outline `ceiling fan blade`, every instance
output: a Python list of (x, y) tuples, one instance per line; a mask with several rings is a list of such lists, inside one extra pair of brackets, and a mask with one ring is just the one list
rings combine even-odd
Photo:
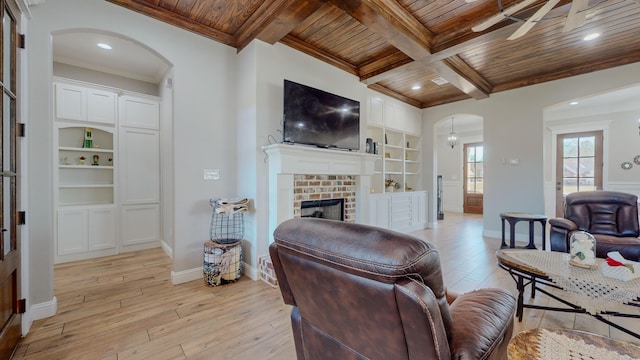
[(509, 37), (508, 36), (507, 40), (513, 40), (518, 38), (524, 35), (539, 21), (550, 11), (554, 8), (560, 0), (550, 0), (528, 19), (528, 20)]
[(508, 8), (503, 11), (496, 14), (479, 24), (471, 28), (474, 32), (478, 32), (483, 31), (505, 19), (507, 17), (512, 15), (536, 2), (538, 0), (525, 0), (521, 2)]
[(573, 0), (562, 32), (567, 32), (571, 30), (575, 29), (583, 25), (586, 19), (586, 13), (585, 11), (589, 4), (589, 0)]

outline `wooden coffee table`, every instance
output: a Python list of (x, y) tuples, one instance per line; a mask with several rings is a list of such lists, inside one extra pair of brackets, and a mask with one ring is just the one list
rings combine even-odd
[[(629, 359), (640, 359), (640, 348), (634, 345), (625, 342), (613, 340), (603, 336), (581, 331), (566, 329), (551, 329), (539, 328), (524, 331), (513, 337), (508, 345), (507, 353), (509, 360), (543, 360), (580, 359), (593, 358), (601, 360), (610, 360)], [(573, 355), (583, 354), (583, 356), (569, 357)]]

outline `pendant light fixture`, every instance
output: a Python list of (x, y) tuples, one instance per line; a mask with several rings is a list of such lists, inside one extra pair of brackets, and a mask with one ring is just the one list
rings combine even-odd
[(451, 131), (448, 137), (447, 141), (449, 145), (450, 145), (453, 150), (454, 146), (458, 144), (458, 137), (454, 130), (454, 119), (452, 116), (451, 121)]

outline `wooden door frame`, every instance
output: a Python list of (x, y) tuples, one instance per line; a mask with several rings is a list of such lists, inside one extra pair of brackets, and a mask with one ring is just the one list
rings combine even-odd
[[(556, 217), (556, 202), (555, 183), (557, 168), (556, 160), (557, 156), (557, 139), (558, 135), (593, 131), (602, 131), (603, 135), (603, 144), (609, 144), (609, 133), (610, 121), (606, 120), (602, 120), (581, 124), (565, 124), (561, 123), (546, 125), (547, 132), (545, 132), (545, 149), (549, 149), (551, 154), (545, 157), (544, 170), (546, 175), (545, 180), (545, 214), (551, 218)], [(603, 148), (603, 178), (602, 182), (603, 188), (608, 188), (608, 174), (606, 170), (609, 159), (609, 153), (606, 145)]]
[[(482, 203), (482, 209), (478, 210), (473, 210), (472, 207), (467, 204), (467, 151), (468, 147), (476, 147), (480, 145), (484, 148), (484, 142), (470, 142), (468, 143), (464, 143), (462, 149), (463, 159), (462, 163), (463, 165), (463, 180), (462, 178), (463, 186), (463, 191), (462, 195), (463, 205), (463, 213), (468, 213), (483, 214), (483, 205)], [(481, 201), (483, 202), (484, 192), (479, 196), (482, 200)], [(483, 171), (484, 169), (484, 154), (483, 156)], [(484, 175), (483, 177), (483, 183), (484, 181)]]
[[(8, 217), (10, 230), (0, 237), (0, 259), (1, 263), (0, 272), (0, 279), (4, 284), (13, 281), (7, 288), (9, 292), (2, 294), (11, 297), (8, 303), (4, 300), (4, 305), (8, 305), (6, 310), (3, 306), (2, 311), (11, 311), (1, 325), (0, 357), (7, 358), (12, 354), (22, 333), (22, 326), (25, 304), (22, 300), (22, 256), (21, 235), (22, 229), (18, 214), (21, 204), (21, 158), (20, 154), (21, 144), (20, 140), (21, 132), (19, 128), (21, 100), (20, 94), (21, 82), (19, 64), (20, 60), (19, 51), (20, 41), (19, 37), (21, 14), (19, 7), (15, 0), (3, 0), (1, 4), (3, 19), (5, 14), (9, 14), (12, 19), (9, 38), (11, 39), (9, 57), (5, 56), (4, 52), (6, 44), (0, 49), (0, 55), (3, 60), (8, 58), (10, 62), (8, 67), (0, 61), (0, 72), (2, 72), (2, 81), (7, 80), (7, 75), (3, 71), (8, 68), (10, 72), (10, 83), (3, 82), (3, 96), (1, 100), (3, 117), (3, 123), (1, 132), (3, 153), (6, 147), (4, 143), (5, 136), (4, 132), (9, 130), (9, 156), (7, 160), (10, 164), (5, 163), (4, 152), (2, 162), (2, 170), (13, 174), (3, 174), (2, 195), (3, 199), (2, 228), (7, 222), (4, 217)], [(5, 200), (4, 185), (6, 178), (10, 178), (9, 191), (9, 214), (4, 213)], [(9, 105), (9, 117), (8, 130), (5, 126), (4, 115)], [(5, 103), (5, 95), (10, 99), (10, 103)], [(4, 26), (1, 35), (5, 39)], [(9, 239), (4, 238), (8, 235)]]
[(596, 140), (595, 143), (596, 147), (595, 148), (594, 169), (599, 167), (600, 171), (599, 177), (597, 171), (595, 177), (595, 184), (596, 190), (602, 190), (604, 183), (604, 130), (594, 130), (592, 131), (583, 131), (560, 133), (555, 135), (554, 137), (556, 141), (556, 148), (554, 160), (555, 164), (555, 175), (553, 179), (555, 192), (554, 191), (555, 205), (555, 216), (561, 217), (563, 214), (563, 201), (559, 201), (560, 197), (559, 192), (563, 189), (562, 184), (558, 184), (558, 179), (564, 171), (562, 166), (563, 164), (559, 159), (562, 148), (562, 144), (558, 139), (594, 136)]

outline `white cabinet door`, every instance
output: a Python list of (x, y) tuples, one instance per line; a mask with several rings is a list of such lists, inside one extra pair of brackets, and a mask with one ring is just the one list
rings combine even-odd
[(120, 203), (125, 205), (130, 204), (151, 203), (155, 203), (159, 202), (160, 169), (159, 168), (159, 135), (157, 131), (131, 128), (121, 128), (119, 137), (120, 187)]
[(116, 97), (115, 93), (111, 92), (94, 89), (87, 89), (87, 121), (108, 124), (115, 124), (116, 116)]
[(88, 247), (87, 237), (88, 215), (86, 208), (71, 208), (67, 209), (62, 209), (58, 210), (57, 247), (57, 255), (65, 255), (78, 253), (87, 251)]
[(417, 192), (411, 194), (411, 227), (413, 230), (424, 229), (426, 222), (426, 192)]
[(123, 246), (140, 244), (158, 241), (160, 239), (159, 232), (159, 204), (150, 204), (148, 205), (129, 205), (121, 207), (122, 241)]
[(58, 211), (57, 252), (58, 256), (83, 253), (91, 256), (91, 251), (109, 249), (115, 248), (115, 218), (113, 206), (101, 206), (99, 207), (83, 207), (63, 208)]
[(417, 135), (421, 134), (422, 128), (422, 121), (420, 112), (418, 110), (411, 109), (407, 111), (407, 118), (405, 132), (412, 133)]
[(148, 99), (124, 95), (120, 98), (119, 117), (121, 126), (135, 127), (149, 129), (159, 129), (159, 102)]
[(402, 193), (398, 193), (396, 194), (392, 194), (391, 199), (391, 229), (398, 231), (408, 231), (411, 226), (411, 195)]
[(388, 102), (384, 102), (384, 126), (388, 128), (397, 130), (401, 130), (396, 120), (396, 106), (392, 103)]
[(87, 117), (87, 106), (86, 108), (87, 98), (85, 88), (83, 87), (59, 83), (55, 83), (56, 118), (63, 119), (84, 121)]
[(389, 228), (390, 224), (390, 216), (391, 200), (390, 196), (384, 194), (376, 195), (371, 195), (370, 200), (370, 206), (369, 208), (370, 212), (369, 223), (370, 225), (385, 228)]
[(383, 126), (384, 108), (384, 104), (383, 100), (377, 97), (370, 97), (369, 116), (369, 124), (372, 125)]
[(88, 211), (88, 246), (89, 250), (95, 250), (110, 249), (115, 247), (115, 222), (114, 207), (99, 207), (97, 208), (90, 208)]

